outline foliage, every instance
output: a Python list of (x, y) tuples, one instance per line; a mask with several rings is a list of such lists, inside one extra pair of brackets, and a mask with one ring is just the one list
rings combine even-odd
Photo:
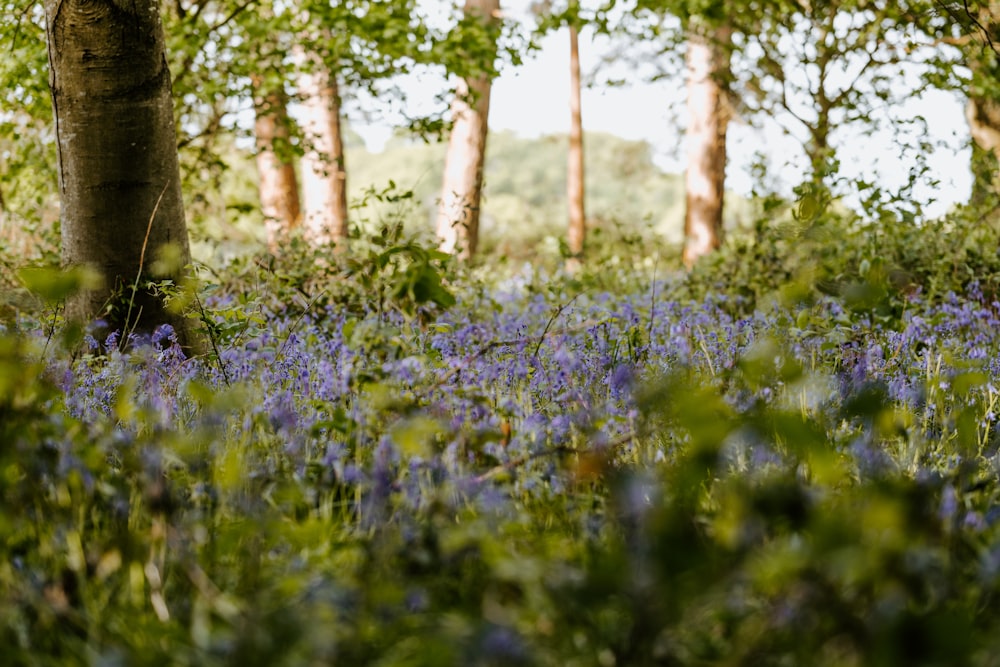
[(758, 200), (759, 213), (751, 234), (732, 234), (719, 253), (702, 261), (687, 281), (687, 293), (699, 299), (717, 290), (735, 291), (743, 300), (739, 308), (745, 312), (775, 304), (811, 303), (824, 295), (838, 297), (852, 313), (875, 316), (888, 325), (897, 326), (913, 301), (940, 304), (959, 292), (992, 304), (1000, 288), (1000, 256), (993, 250), (1000, 245), (1000, 229), (986, 222), (981, 211), (969, 207), (940, 219), (916, 221), (905, 196), (887, 196), (884, 202), (873, 194), (866, 214), (851, 213), (835, 202), (817, 202), (805, 193), (795, 206), (774, 198)]
[[(71, 355), (27, 309), (0, 336), (0, 631), (7, 664), (437, 664), (445, 665), (768, 664), (991, 664), (1000, 634), (996, 464), (1000, 307), (990, 294), (991, 264), (980, 265), (981, 284), (956, 271), (960, 250), (914, 275), (920, 287), (862, 309), (841, 289), (803, 295), (793, 280), (805, 271), (809, 231), (786, 241), (769, 261), (752, 245), (753, 261), (730, 248), (720, 256), (720, 266), (763, 266), (763, 278), (745, 268), (696, 295), (698, 276), (650, 278), (634, 245), (633, 261), (565, 281), (528, 274), (485, 281), (454, 272), (435, 252), (391, 226), (320, 267), (301, 249), (221, 273), (199, 298), (214, 328), (215, 356), (185, 359), (167, 327), (123, 353), (117, 340), (86, 335), (84, 348)], [(840, 252), (821, 255), (812, 276), (874, 276), (895, 261), (923, 259), (916, 235), (884, 234), (826, 212), (791, 224), (845, 234)], [(61, 284), (25, 273), (34, 290), (56, 298)], [(957, 216), (939, 231), (962, 234)], [(759, 225), (765, 240), (785, 233)]]
[[(837, 168), (836, 145), (844, 141), (836, 136), (848, 130), (865, 136), (878, 127), (893, 131), (901, 151), (917, 149), (917, 160), (927, 152), (921, 144), (927, 122), (923, 117), (903, 110), (900, 101), (917, 99), (932, 86), (952, 77), (959, 62), (956, 50), (941, 45), (932, 26), (938, 24), (936, 6), (918, 1), (909, 2), (772, 3), (769, 11), (737, 20), (738, 37), (735, 41), (743, 59), (742, 66), (734, 69), (734, 87), (740, 91), (741, 111), (757, 117), (771, 116), (802, 138), (811, 182), (833, 188)], [(811, 39), (803, 42), (801, 35), (811, 35)]]
[[(400, 318), (409, 323), (422, 323), (433, 319), (440, 310), (454, 305), (455, 297), (448, 285), (451, 275), (450, 256), (428, 246), (418, 238), (406, 236), (400, 221), (386, 219), (377, 233), (367, 234), (354, 229), (350, 250), (337, 250), (308, 243), (298, 236), (292, 238), (281, 256), (245, 257), (228, 266), (224, 283), (211, 282), (204, 284), (205, 300), (214, 305), (207, 310), (198, 299), (201, 320), (219, 361), (219, 346), (237, 345), (262, 334), (270, 314), (296, 320), (321, 321), (336, 314), (350, 318), (347, 327), (352, 328), (369, 315), (382, 323)], [(372, 192), (370, 197), (381, 202), (407, 200), (410, 193), (400, 195), (388, 190), (380, 193)]]
[[(626, 0), (610, 3), (623, 17), (607, 29), (626, 43), (615, 55), (649, 80), (683, 79), (683, 55), (690, 32), (703, 32), (721, 43), (713, 45), (726, 55), (727, 67), (716, 75), (726, 92), (727, 119), (753, 125), (768, 123), (778, 127), (802, 145), (801, 155), (770, 155), (775, 162), (801, 170), (803, 181), (830, 189), (838, 197), (846, 193), (837, 189), (838, 149), (880, 130), (891, 132), (904, 160), (922, 168), (930, 147), (927, 138), (928, 122), (913, 103), (932, 90), (972, 92), (967, 69), (974, 61), (954, 46), (961, 43), (967, 52), (983, 50), (982, 40), (968, 36), (970, 19), (957, 4), (918, 1), (900, 2), (841, 0), (837, 2), (801, 2), (797, 0), (767, 0), (752, 3), (717, 0)], [(996, 78), (989, 73), (979, 79)]]
[(44, 18), (39, 4), (8, 0), (0, 4), (0, 40), (5, 55), (0, 61), (0, 181), (0, 244), (10, 245), (15, 253), (27, 258), (36, 258), (33, 239), (35, 230), (44, 231), (50, 227), (58, 207), (56, 193), (54, 132), (49, 131), (52, 119), (49, 97), (45, 43)]

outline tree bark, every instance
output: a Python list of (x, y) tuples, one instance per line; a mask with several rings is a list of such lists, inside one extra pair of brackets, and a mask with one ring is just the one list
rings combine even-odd
[[(5, 200), (3, 194), (3, 190), (4, 189), (0, 188), (0, 235), (2, 235), (6, 224), (7, 208)], [(0, 169), (1, 171), (3, 166), (0, 162)]]
[(269, 247), (272, 252), (276, 252), (299, 223), (301, 213), (297, 179), (292, 158), (286, 99), (283, 90), (265, 90), (260, 79), (256, 77), (254, 83), (255, 93), (254, 97), (255, 111), (256, 164), (259, 178), (259, 193)]
[(689, 125), (687, 129), (687, 167), (685, 175), (686, 196), (684, 264), (689, 268), (701, 257), (715, 250), (721, 245), (723, 229), (723, 215), (726, 157), (726, 135), (730, 112), (726, 102), (724, 83), (729, 71), (729, 55), (724, 45), (731, 32), (725, 28), (715, 28), (706, 35), (696, 30), (690, 30), (686, 58)]
[(966, 6), (966, 15), (973, 23), (965, 27), (972, 37), (964, 47), (965, 64), (971, 72), (967, 93), (966, 118), (970, 131), (971, 145), (970, 168), (973, 178), (969, 204), (975, 211), (986, 214), (988, 218), (995, 218), (1000, 194), (997, 166), (1000, 161), (1000, 97), (996, 92), (996, 83), (1000, 74), (1000, 68), (995, 61), (995, 42), (990, 42), (987, 35), (996, 35), (1000, 13), (1000, 3), (992, 1), (976, 4), (971, 12)]
[(971, 143), (970, 167), (973, 178), (969, 204), (975, 211), (985, 214), (991, 219), (995, 219), (998, 200), (998, 180), (997, 166), (1000, 155), (1000, 104), (987, 98), (970, 95), (966, 108), (966, 118), (970, 127)]
[(318, 56), (297, 48), (296, 55), (299, 64), (298, 85), (302, 106), (301, 127), (306, 145), (301, 168), (304, 232), (309, 239), (318, 243), (334, 243), (341, 247), (349, 236), (346, 173), (340, 113), (341, 100), (337, 80)]
[[(157, 277), (181, 281), (191, 260), (181, 194), (170, 79), (157, 0), (45, 0), (51, 88), (58, 146), (60, 191), (62, 206), (62, 258), (65, 265), (90, 265), (104, 276), (104, 288), (84, 291), (68, 300), (66, 315), (77, 320), (102, 316), (114, 330), (147, 332), (164, 323), (172, 324), (182, 345), (193, 346), (196, 340), (186, 318), (168, 311), (161, 297), (142, 286), (151, 275), (150, 266), (164, 248), (173, 247), (174, 265)], [(133, 296), (132, 286), (140, 286)]]
[(569, 138), (567, 181), (567, 196), (569, 208), (568, 247), (570, 255), (566, 263), (566, 270), (571, 273), (576, 272), (580, 267), (582, 262), (585, 242), (585, 200), (583, 135), (581, 105), (581, 88), (578, 31), (572, 24), (569, 28), (570, 36), (570, 100), (571, 124)]
[[(452, 127), (446, 154), (442, 192), (437, 216), (436, 231), (442, 251), (458, 255), (459, 259), (468, 260), (475, 255), (478, 244), (481, 201), (491, 87), (491, 78), (487, 73), (462, 79), (456, 89), (456, 95), (451, 105)], [(464, 10), (466, 17), (476, 17), (488, 23), (498, 21), (500, 7), (498, 0), (466, 0)]]
[(998, 189), (997, 185), (998, 161), (996, 153), (980, 146), (974, 139), (971, 144), (970, 168), (973, 179), (969, 200), (969, 204), (974, 210), (981, 211), (996, 209), (998, 202)]

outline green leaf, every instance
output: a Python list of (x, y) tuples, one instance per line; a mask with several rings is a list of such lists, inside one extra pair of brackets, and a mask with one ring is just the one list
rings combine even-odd
[(33, 293), (47, 302), (52, 303), (58, 303), (83, 290), (99, 289), (103, 281), (100, 273), (89, 267), (80, 266), (64, 270), (56, 268), (32, 267), (20, 269), (17, 274), (23, 285)]
[(392, 428), (391, 435), (393, 441), (397, 444), (404, 455), (412, 457), (417, 456), (424, 458), (430, 458), (438, 447), (440, 437), (445, 431), (444, 426), (435, 418), (420, 414), (406, 419)]

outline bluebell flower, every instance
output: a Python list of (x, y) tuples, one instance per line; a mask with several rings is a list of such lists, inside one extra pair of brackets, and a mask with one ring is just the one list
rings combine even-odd
[(976, 511), (968, 511), (963, 518), (963, 527), (974, 532), (981, 532), (986, 529), (987, 526), (982, 514)]
[(490, 664), (501, 664), (519, 665), (528, 664), (531, 660), (531, 655), (524, 640), (514, 629), (502, 626), (489, 626), (474, 650), (476, 656), (488, 656)]
[(155, 329), (151, 337), (151, 342), (156, 348), (161, 349), (170, 344), (177, 342), (177, 336), (173, 327), (169, 324), (162, 324)]
[(951, 523), (957, 515), (959, 505), (956, 491), (952, 484), (947, 484), (942, 491), (940, 504), (938, 515), (943, 522), (947, 523)]

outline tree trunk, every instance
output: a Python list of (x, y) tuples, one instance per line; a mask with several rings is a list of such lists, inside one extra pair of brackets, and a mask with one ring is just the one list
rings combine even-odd
[[(453, 122), (446, 154), (442, 192), (437, 216), (436, 231), (442, 251), (455, 254), (463, 260), (471, 259), (475, 254), (478, 243), (481, 200), (491, 86), (491, 77), (487, 74), (460, 80), (451, 108)], [(464, 10), (466, 17), (477, 17), (489, 23), (495, 22), (499, 15), (499, 0), (466, 0)]]
[(968, 203), (979, 211), (994, 207), (997, 200), (997, 159), (1000, 154), (1000, 104), (989, 99), (970, 95), (968, 103), (965, 108), (965, 116), (969, 123), (969, 132), (972, 138), (972, 157), (970, 161), (972, 172), (972, 192)]
[[(7, 208), (5, 200), (3, 194), (3, 190), (4, 189), (0, 188), (0, 236), (1, 238), (6, 224)], [(2, 163), (0, 163), (0, 172), (2, 172)]]
[(810, 187), (810, 195), (823, 205), (832, 199), (830, 182), (836, 171), (836, 165), (832, 159), (837, 154), (830, 146), (830, 136), (833, 129), (832, 123), (832, 113), (836, 105), (828, 96), (825, 88), (826, 66), (824, 63), (820, 69), (818, 86), (814, 98), (817, 118), (814, 124), (808, 128), (810, 138), (805, 148), (810, 167), (809, 179), (804, 183)]
[(583, 135), (581, 105), (581, 90), (578, 33), (577, 27), (571, 25), (569, 29), (570, 35), (570, 100), (571, 122), (569, 141), (567, 178), (567, 195), (569, 208), (568, 247), (570, 255), (566, 264), (567, 271), (573, 273), (579, 269), (582, 261), (585, 239), (585, 203)]
[(264, 90), (259, 77), (255, 77), (254, 85), (255, 91), (254, 99), (255, 111), (256, 164), (259, 178), (259, 193), (269, 247), (272, 252), (276, 252), (298, 224), (300, 216), (300, 203), (297, 179), (292, 158), (286, 100), (283, 90)]
[(996, 35), (1000, 13), (1000, 3), (992, 1), (975, 4), (974, 15), (966, 12), (975, 22), (975, 26), (969, 27), (969, 32), (975, 36), (965, 49), (965, 65), (972, 71), (967, 92), (966, 119), (969, 126), (972, 146), (970, 165), (973, 181), (969, 204), (972, 209), (990, 219), (996, 219), (1000, 193), (997, 167), (1000, 162), (1000, 97), (995, 92), (995, 86), (1000, 74), (1000, 68), (995, 61), (995, 46), (986, 35)]
[(970, 168), (973, 179), (969, 201), (969, 205), (973, 210), (981, 212), (989, 211), (998, 208), (998, 190), (997, 186), (998, 160), (996, 155), (993, 151), (985, 149), (973, 140), (971, 146)]
[[(184, 317), (167, 311), (163, 300), (142, 285), (151, 277), (150, 266), (165, 248), (172, 247), (173, 265), (155, 277), (180, 281), (191, 261), (181, 194), (170, 79), (157, 0), (45, 0), (52, 97), (59, 155), (59, 182), (62, 205), (62, 255), (65, 265), (90, 265), (104, 276), (103, 289), (85, 291), (69, 299), (66, 310), (67, 317), (87, 319), (99, 316), (124, 334), (134, 331), (147, 332), (164, 323), (172, 324), (182, 345), (193, 346), (196, 340)], [(133, 296), (133, 284), (140, 287)]]
[(296, 55), (299, 65), (298, 86), (302, 104), (301, 128), (306, 143), (301, 172), (303, 200), (303, 225), (307, 237), (316, 243), (334, 243), (342, 247), (348, 236), (348, 218), (346, 172), (340, 115), (341, 100), (337, 81), (319, 57), (302, 49), (296, 49)]
[(724, 81), (728, 78), (729, 68), (728, 49), (724, 46), (730, 35), (729, 29), (717, 28), (705, 35), (695, 30), (690, 30), (686, 58), (689, 124), (687, 130), (687, 167), (685, 177), (686, 192), (684, 264), (689, 268), (701, 257), (717, 249), (721, 245), (722, 231), (726, 159), (726, 135), (730, 112), (726, 103)]

